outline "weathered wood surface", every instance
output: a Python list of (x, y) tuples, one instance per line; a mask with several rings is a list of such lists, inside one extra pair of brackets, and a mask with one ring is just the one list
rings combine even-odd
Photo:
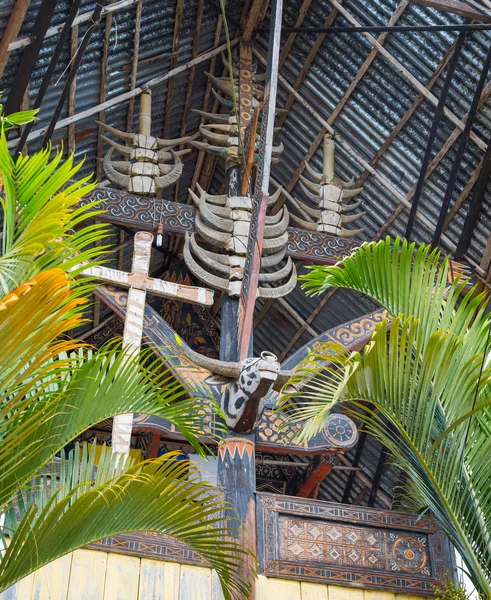
[[(98, 208), (107, 212), (97, 216), (99, 220), (140, 230), (155, 231), (158, 222), (162, 224), (164, 233), (172, 235), (181, 235), (194, 232), (196, 211), (192, 205), (163, 200), (156, 203), (153, 198), (138, 196), (120, 190), (98, 187), (82, 199), (81, 205), (97, 200), (101, 201)], [(289, 227), (286, 254), (294, 259), (321, 264), (334, 264), (343, 258), (349, 255), (359, 246), (358, 242), (341, 238), (318, 232), (309, 232), (299, 228)]]
[[(92, 550), (78, 550), (71, 554), (61, 558), (21, 581), (0, 596), (0, 600), (197, 600), (223, 600), (223, 596), (215, 573), (208, 567), (192, 566), (141, 558), (134, 558)], [(259, 575), (256, 586), (256, 600), (419, 600), (421, 596), (401, 594), (379, 590), (366, 590), (316, 583), (283, 580)], [(96, 575), (93, 582), (80, 580), (83, 573)], [(84, 595), (90, 586), (90, 595)]]
[[(396, 512), (262, 493), (257, 493), (258, 553), (260, 572), (267, 576), (291, 580), (327, 583), (333, 586), (351, 586), (357, 588), (382, 590), (386, 592), (415, 594), (433, 596), (433, 587), (453, 572), (452, 550), (448, 541), (433, 520)], [(351, 592), (353, 600), (364, 597), (360, 589), (361, 596)]]

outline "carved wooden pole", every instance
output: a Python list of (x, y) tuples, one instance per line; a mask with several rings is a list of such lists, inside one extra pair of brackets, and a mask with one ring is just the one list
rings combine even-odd
[(253, 203), (253, 210), (249, 233), (249, 241), (243, 280), (242, 291), (239, 302), (239, 326), (238, 330), (239, 344), (239, 359), (247, 358), (252, 340), (252, 331), (254, 310), (257, 293), (268, 197), (272, 152), (277, 89), (278, 85), (279, 52), (281, 41), (281, 28), (283, 0), (272, 0), (272, 7), (266, 80), (259, 147), (259, 153)]
[[(245, 434), (229, 431), (219, 449), (217, 470), (218, 484), (225, 489), (227, 499), (236, 510), (236, 515), (228, 515), (239, 517), (233, 519), (233, 527), (238, 529), (242, 547), (256, 552), (255, 486), (255, 455), (254, 434)], [(240, 44), (240, 60), (239, 83), (241, 89), (239, 113), (239, 121), (242, 144), (253, 144), (249, 129), (253, 122), (252, 93), (252, 50), (250, 44)], [(225, 293), (222, 303), (220, 360), (237, 361), (239, 357), (237, 331), (239, 315), (239, 298)], [(234, 165), (227, 168), (226, 181), (226, 192), (229, 197), (242, 195), (241, 165)], [(244, 576), (248, 573), (252, 565), (244, 560), (243, 571)], [(248, 156), (248, 148), (244, 145), (243, 155)], [(253, 590), (251, 597), (252, 600), (255, 596)], [(243, 171), (242, 176), (247, 175)]]
[[(281, 27), (282, 0), (273, 1), (273, 9), (270, 53), (259, 157), (256, 185), (256, 207), (251, 217), (248, 248), (241, 294), (240, 298), (227, 296), (222, 306), (221, 359), (236, 361), (250, 356), (252, 345), (252, 319), (256, 297), (268, 190), (276, 95), (278, 62)], [(256, 553), (256, 512), (255, 491), (256, 485), (254, 433), (249, 434), (229, 432), (219, 450), (218, 461), (218, 483), (225, 488), (227, 498), (239, 514), (235, 522), (239, 527), (241, 546)], [(240, 47), (240, 59), (239, 80), (240, 92), (239, 123), (242, 145), (242, 156), (249, 157), (249, 145), (255, 143), (254, 128), (254, 114), (252, 98), (252, 46), (243, 42)], [(235, 171), (228, 171), (227, 192), (229, 196), (240, 195), (243, 188)], [(243, 561), (243, 575), (250, 572), (251, 562)], [(246, 177), (247, 169), (245, 165), (242, 177)], [(254, 584), (251, 599), (255, 598)]]

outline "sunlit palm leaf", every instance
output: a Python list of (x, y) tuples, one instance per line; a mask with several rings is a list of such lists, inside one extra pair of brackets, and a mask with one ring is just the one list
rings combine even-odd
[(345, 287), (366, 293), (386, 307), (392, 315), (405, 315), (394, 319), (389, 334), (386, 320), (379, 324), (363, 354), (349, 354), (343, 349), (332, 344), (316, 350), (298, 370), (292, 382), (298, 389), (284, 398), (283, 402), (292, 418), (306, 421), (301, 439), (311, 438), (322, 427), (333, 403), (348, 401), (360, 410), (356, 414), (365, 424), (368, 431), (387, 447), (397, 463), (409, 476), (411, 494), (405, 498), (413, 510), (430, 509), (461, 554), (475, 585), (491, 598), (491, 501), (490, 370), (485, 363), (485, 353), (488, 346), (490, 325), (488, 317), (483, 315), (482, 299), (470, 293), (459, 303), (460, 284), (448, 286), (446, 274), (447, 264), (439, 265), (439, 254), (424, 246), (415, 253), (407, 244), (385, 242), (366, 245), (335, 268), (315, 268), (304, 279), (312, 294), (333, 285)]
[(61, 151), (50, 161), (50, 149), (43, 150), (31, 157), (20, 155), (15, 162), (9, 153), (5, 133), (0, 133), (0, 171), (3, 182), (3, 193), (0, 202), (4, 214), (3, 225), (2, 250), (0, 258), (0, 294), (5, 295), (43, 269), (58, 267), (67, 270), (75, 268), (84, 261), (100, 255), (101, 247), (95, 248), (94, 242), (101, 240), (107, 232), (107, 226), (100, 224), (87, 225), (76, 231), (76, 227), (95, 206), (97, 202), (75, 209), (80, 199), (92, 189), (93, 185), (88, 185), (88, 177), (67, 186), (80, 169), (81, 164), (74, 165), (72, 155), (63, 163)]
[(53, 560), (75, 549), (100, 539), (122, 533), (140, 531), (153, 531), (170, 535), (202, 554), (216, 570), (222, 583), (225, 598), (246, 598), (249, 585), (242, 581), (238, 572), (246, 555), (230, 537), (223, 514), (227, 507), (218, 489), (200, 481), (195, 470), (187, 461), (174, 461), (172, 456), (138, 464), (129, 468), (116, 464), (109, 450), (102, 451), (98, 477), (91, 485), (93, 458), (88, 452), (71, 463), (64, 465), (63, 487), (54, 495), (48, 487), (44, 493), (38, 492), (41, 507), (31, 505), (18, 525), (0, 565), (0, 589), (5, 589), (26, 575)]

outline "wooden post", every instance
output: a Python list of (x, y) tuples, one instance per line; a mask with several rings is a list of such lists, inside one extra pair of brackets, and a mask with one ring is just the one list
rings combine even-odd
[(239, 302), (239, 358), (243, 359), (247, 357), (252, 338), (252, 330), (254, 309), (257, 292), (266, 213), (270, 174), (278, 77), (279, 53), (281, 38), (282, 0), (273, 0), (270, 37), (270, 44), (268, 55), (267, 72), (259, 149), (259, 154), (251, 220), (249, 234), (248, 247), (241, 294)]
[[(227, 500), (234, 508), (236, 512), (231, 512), (228, 516), (233, 518), (231, 526), (238, 529), (241, 547), (256, 551), (255, 487), (255, 453), (254, 434), (242, 434), (230, 431), (226, 434), (218, 453), (217, 476), (218, 485), (224, 487)], [(237, 361), (239, 356), (237, 338), (238, 308), (239, 301), (237, 297), (225, 294), (222, 302), (220, 360)], [(240, 195), (241, 190), (240, 165), (227, 168), (226, 190), (228, 197)], [(252, 565), (248, 562), (244, 561), (243, 568), (244, 577)], [(250, 595), (251, 600), (255, 597), (254, 592)]]

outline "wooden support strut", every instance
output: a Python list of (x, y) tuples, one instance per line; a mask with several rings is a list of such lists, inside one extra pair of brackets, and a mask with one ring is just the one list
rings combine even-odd
[(322, 454), (314, 457), (304, 473), (296, 496), (300, 497), (307, 498), (316, 490), (318, 491), (318, 488), (328, 474), (333, 468), (333, 464), (334, 458), (332, 454)]

